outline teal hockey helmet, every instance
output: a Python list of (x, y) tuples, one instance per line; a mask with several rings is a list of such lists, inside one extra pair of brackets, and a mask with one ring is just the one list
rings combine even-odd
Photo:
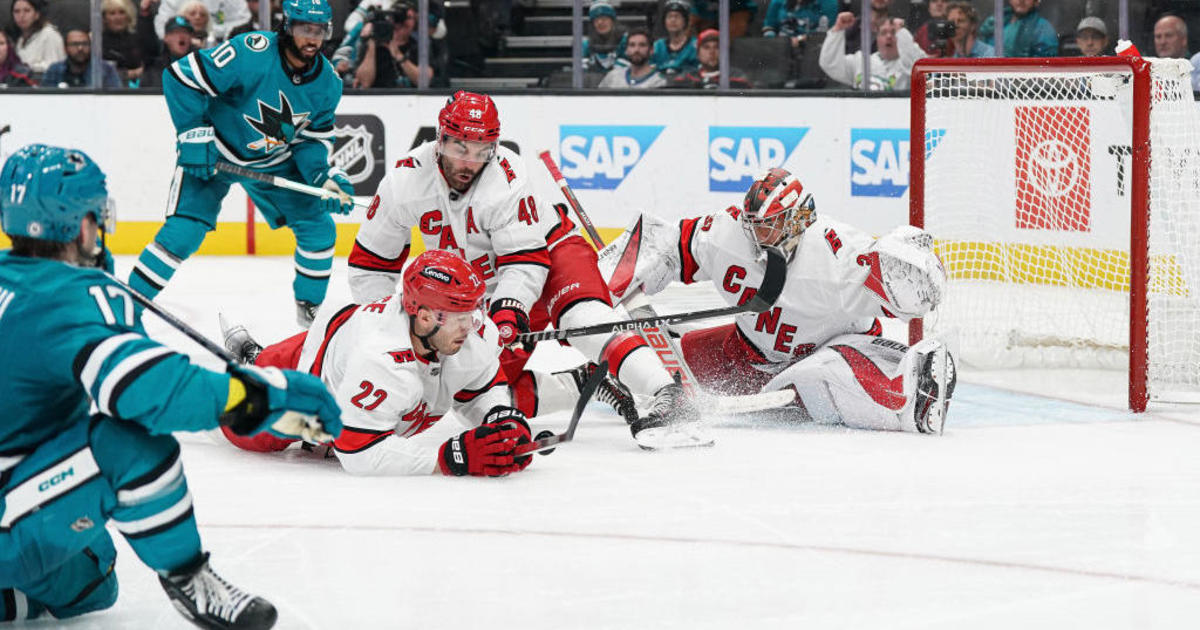
[(285, 32), (292, 33), (293, 29), (302, 25), (314, 25), (318, 28), (311, 33), (299, 33), (314, 38), (328, 39), (332, 33), (332, 24), (333, 14), (331, 6), (327, 0), (284, 0), (283, 5), (284, 22), (283, 26)]
[(7, 235), (69, 243), (79, 236), (81, 219), (88, 214), (93, 214), (99, 224), (111, 232), (113, 214), (106, 187), (106, 176), (96, 163), (82, 151), (31, 143), (8, 158), (0, 172), (0, 226)]

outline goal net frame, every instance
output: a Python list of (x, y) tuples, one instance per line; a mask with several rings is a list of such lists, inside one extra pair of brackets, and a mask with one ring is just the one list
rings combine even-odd
[[(927, 81), (929, 73), (988, 73), (1007, 72), (1036, 77), (1040, 74), (1084, 72), (1112, 72), (1129, 73), (1132, 77), (1132, 95), (1130, 177), (1128, 199), (1130, 204), (1129, 281), (1128, 382), (1128, 407), (1137, 412), (1145, 411), (1148, 397), (1148, 290), (1150, 275), (1149, 235), (1151, 158), (1150, 128), (1152, 109), (1152, 90), (1151, 61), (1140, 57), (1095, 57), (1091, 58), (1015, 58), (921, 59), (913, 67), (911, 80), (910, 143), (910, 224), (921, 227), (925, 226), (926, 160), (926, 136)], [(917, 342), (923, 335), (923, 321), (918, 319), (910, 322), (909, 335), (911, 344)]]

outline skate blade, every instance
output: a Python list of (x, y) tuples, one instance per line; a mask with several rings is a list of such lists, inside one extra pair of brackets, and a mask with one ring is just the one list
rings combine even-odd
[(700, 427), (692, 424), (678, 426), (668, 426), (649, 428), (640, 431), (634, 438), (638, 446), (644, 450), (650, 451), (702, 447), (710, 447), (715, 445), (715, 439), (706, 431)]

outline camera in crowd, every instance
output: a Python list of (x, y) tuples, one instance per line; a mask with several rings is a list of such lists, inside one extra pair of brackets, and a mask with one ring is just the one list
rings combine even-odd
[(943, 57), (947, 57), (952, 54), (951, 43), (956, 33), (956, 26), (954, 22), (946, 19), (935, 19), (930, 22), (928, 33), (935, 52), (935, 56)]
[(414, 10), (410, 3), (398, 2), (390, 10), (384, 10), (377, 7), (372, 8), (368, 14), (367, 20), (371, 25), (371, 39), (379, 43), (389, 43), (393, 36), (395, 26), (402, 23), (410, 17)]

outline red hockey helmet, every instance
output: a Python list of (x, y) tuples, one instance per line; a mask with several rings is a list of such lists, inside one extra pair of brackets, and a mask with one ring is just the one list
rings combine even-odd
[(767, 173), (754, 182), (745, 196), (740, 221), (747, 235), (758, 247), (767, 246), (780, 247), (789, 258), (793, 254), (803, 232), (816, 220), (815, 203), (810, 193), (806, 193), (803, 186), (793, 174), (783, 168), (771, 168)]
[(411, 315), (416, 315), (419, 308), (423, 307), (437, 312), (450, 313), (482, 312), (485, 285), (471, 266), (456, 253), (443, 250), (428, 250), (416, 258), (404, 272), (402, 302), (405, 311)]
[(489, 96), (459, 90), (449, 99), (439, 114), (438, 120), (440, 131), (439, 136), (449, 136), (467, 141), (485, 143), (494, 143), (498, 141), (500, 133), (500, 121), (495, 104)]

